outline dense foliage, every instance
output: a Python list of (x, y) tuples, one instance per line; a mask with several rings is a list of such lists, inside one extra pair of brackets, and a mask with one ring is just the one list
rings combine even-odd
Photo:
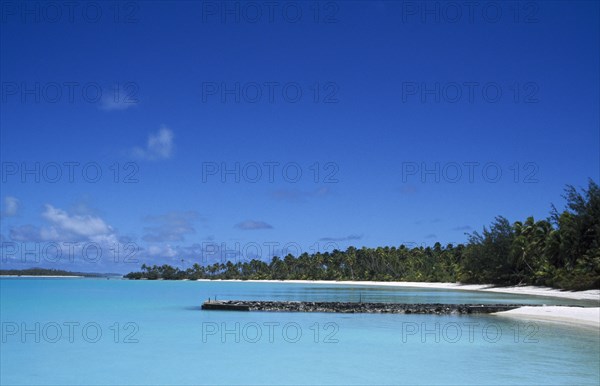
[(485, 227), (481, 233), (475, 232), (470, 235), (466, 245), (442, 245), (437, 243), (432, 247), (407, 248), (403, 245), (396, 247), (360, 248), (349, 247), (346, 251), (335, 250), (325, 253), (303, 254), (297, 257), (288, 254), (282, 259), (276, 256), (269, 263), (259, 260), (233, 263), (229, 261), (206, 266), (196, 264), (185, 270), (166, 265), (142, 266), (142, 271), (129, 273), (124, 277), (133, 279), (270, 279), (413, 281), (480, 283), (490, 283), (500, 285), (533, 284), (575, 290), (600, 288), (600, 188), (590, 179), (588, 187), (580, 193), (570, 185), (565, 190), (566, 208), (560, 213), (553, 205), (551, 215), (547, 219), (535, 221), (531, 216), (523, 222), (510, 223), (505, 217), (497, 217), (489, 228)]
[(22, 269), (18, 270), (14, 269), (8, 270), (4, 269), (0, 269), (0, 275), (21, 276), (78, 276), (95, 277), (102, 276), (101, 274), (74, 272), (56, 269), (34, 268), (28, 269)]

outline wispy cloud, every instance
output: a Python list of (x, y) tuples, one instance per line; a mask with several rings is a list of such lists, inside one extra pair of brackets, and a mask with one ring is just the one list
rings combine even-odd
[(22, 225), (16, 227), (12, 227), (9, 232), (9, 237), (12, 241), (25, 242), (37, 242), (44, 241), (42, 237), (42, 232), (40, 228), (30, 224)]
[(197, 212), (193, 211), (178, 212), (174, 211), (162, 215), (154, 216), (146, 216), (145, 221), (156, 224), (155, 226), (145, 227), (144, 230), (147, 233), (143, 236), (143, 240), (150, 242), (166, 242), (183, 241), (186, 235), (197, 233), (192, 223), (202, 218)]
[(256, 230), (267, 229), (271, 229), (274, 227), (273, 226), (265, 222), (261, 221), (248, 220), (242, 222), (235, 225), (235, 229), (236, 228), (243, 230)]
[(458, 226), (451, 229), (454, 231), (467, 231), (472, 229), (472, 227), (468, 225), (464, 225), (466, 226)]
[(311, 198), (320, 197), (324, 197), (331, 194), (331, 190), (327, 187), (321, 187), (311, 191), (305, 191), (293, 189), (283, 189), (272, 192), (272, 197), (277, 200), (287, 201), (294, 202), (304, 202)]
[[(433, 218), (435, 219), (431, 219), (427, 222), (434, 224), (432, 223), (439, 223), (443, 221), (442, 219), (438, 218)], [(418, 221), (414, 221), (415, 226), (416, 225), (420, 225), (427, 221), (423, 220), (416, 220)]]
[(112, 95), (106, 95), (100, 100), (99, 109), (105, 111), (122, 111), (138, 105), (138, 100), (130, 100), (129, 98), (125, 97), (120, 98), (116, 98)]
[(164, 126), (162, 126), (158, 132), (150, 134), (147, 140), (146, 146), (144, 148), (140, 147), (135, 147), (132, 152), (134, 157), (142, 159), (152, 160), (167, 159), (172, 156), (174, 149), (174, 135), (172, 130)]
[(203, 242), (202, 244), (196, 243), (187, 246), (177, 245), (172, 245), (171, 243), (151, 245), (141, 251), (141, 255), (150, 259), (148, 262), (154, 264), (169, 263), (173, 262), (177, 264), (181, 263), (182, 258), (186, 262), (199, 261), (210, 264), (217, 262), (222, 262), (228, 259), (239, 259), (242, 251), (231, 250), (227, 250), (228, 247), (221, 243)]
[(339, 242), (346, 241), (359, 240), (363, 238), (363, 235), (352, 234), (344, 237), (324, 237), (319, 239), (319, 241), (332, 241)]
[(435, 234), (429, 234), (424, 237), (428, 239), (433, 239), (437, 238), (437, 235)]
[(1, 213), (2, 217), (10, 217), (15, 216), (18, 214), (20, 207), (20, 200), (19, 200), (15, 197), (10, 196), (6, 196), (4, 199), (4, 208), (2, 212)]

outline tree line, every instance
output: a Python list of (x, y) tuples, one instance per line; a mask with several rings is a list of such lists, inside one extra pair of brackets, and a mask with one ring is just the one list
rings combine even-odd
[(96, 277), (100, 277), (105, 275), (93, 273), (75, 272), (57, 269), (35, 268), (29, 268), (27, 269), (0, 269), (0, 275), (15, 276), (75, 276)]
[(468, 241), (464, 244), (442, 246), (439, 242), (430, 247), (408, 247), (404, 245), (388, 247), (366, 248), (349, 247), (345, 251), (335, 250), (331, 252), (304, 253), (296, 257), (290, 254), (282, 258), (274, 256), (269, 263), (258, 259), (242, 262), (227, 261), (204, 266), (197, 263), (185, 270), (168, 265), (156, 266), (142, 265), (140, 272), (132, 272), (124, 276), (130, 279), (164, 279), (169, 280), (190, 279), (321, 280), (456, 282), (475, 284), (518, 285), (540, 285), (571, 290), (600, 289), (600, 187), (590, 178), (587, 187), (579, 191), (570, 185), (565, 188), (566, 207), (560, 212), (553, 204), (549, 217), (537, 221), (532, 217), (512, 223), (502, 216), (497, 216), (489, 227), (484, 227), (482, 231), (468, 234)]

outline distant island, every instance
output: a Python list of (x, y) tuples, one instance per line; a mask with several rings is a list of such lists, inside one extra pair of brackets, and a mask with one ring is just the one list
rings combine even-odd
[(186, 269), (180, 269), (169, 265), (153, 266), (142, 265), (140, 272), (132, 272), (124, 276), (129, 279), (170, 280), (224, 279), (255, 280), (338, 280), (371, 281), (459, 282), (468, 284), (525, 285), (537, 285), (569, 290), (600, 289), (600, 187), (590, 179), (587, 189), (580, 192), (572, 186), (567, 186), (565, 190), (566, 208), (560, 212), (553, 206), (549, 218), (537, 221), (532, 217), (512, 223), (502, 216), (497, 217), (489, 228), (484, 227), (482, 233), (474, 232), (468, 235), (468, 243), (442, 246), (439, 242), (430, 247), (407, 248), (404, 244), (397, 247), (360, 248), (350, 247), (345, 251), (335, 250), (331, 252), (310, 254), (304, 253), (296, 257), (290, 254), (282, 259), (276, 255), (269, 263), (257, 259), (234, 263), (230, 261), (204, 266), (196, 264)]
[(8, 270), (4, 269), (0, 269), (0, 276), (54, 276), (77, 277), (100, 277), (117, 276), (121, 276), (118, 274), (94, 273), (79, 272), (75, 272), (63, 270), (56, 269), (34, 268), (27, 269), (12, 269)]

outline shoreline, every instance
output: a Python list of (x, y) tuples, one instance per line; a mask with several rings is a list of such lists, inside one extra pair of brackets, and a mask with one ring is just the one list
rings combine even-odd
[(370, 281), (332, 281), (324, 280), (320, 281), (306, 280), (249, 280), (229, 279), (231, 280), (219, 279), (214, 280), (208, 279), (199, 279), (195, 281), (216, 282), (240, 282), (263, 283), (316, 284), (343, 285), (381, 286), (394, 287), (403, 287), (458, 290), (502, 293), (533, 296), (548, 297), (576, 300), (594, 300), (600, 302), (600, 290), (570, 291), (561, 290), (548, 287), (528, 286), (514, 286), (500, 287), (492, 285), (448, 283), (426, 282), (392, 282)]
[(493, 315), (502, 317), (549, 322), (586, 327), (592, 327), (597, 331), (600, 327), (600, 307), (579, 307), (557, 306), (541, 306), (536, 307), (528, 306), (524, 306), (516, 309), (494, 313)]
[[(220, 280), (200, 279), (196, 281), (208, 281), (270, 283), (315, 284), (376, 286), (406, 288), (422, 288), (488, 292), (502, 293), (576, 300), (587, 300), (598, 301), (600, 306), (600, 290), (572, 291), (564, 291), (547, 287), (525, 286), (519, 286), (499, 287), (491, 285), (467, 285), (455, 283), (403, 282), (352, 281), (322, 281), (300, 280)], [(557, 323), (578, 327), (600, 329), (600, 307), (551, 306), (524, 306), (511, 310), (489, 314), (496, 316), (514, 318), (521, 320), (532, 320)]]
[(87, 276), (66, 275), (0, 275), (0, 278), (4, 277), (11, 278), (62, 278), (84, 278)]

